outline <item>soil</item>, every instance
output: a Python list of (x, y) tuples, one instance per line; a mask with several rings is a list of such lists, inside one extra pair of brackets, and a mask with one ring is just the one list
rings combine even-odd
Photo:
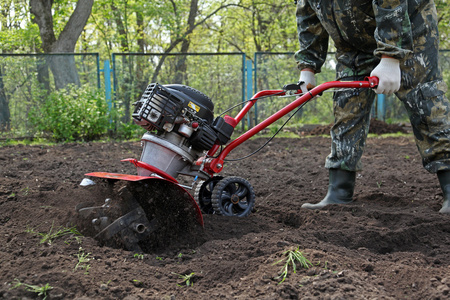
[[(301, 209), (303, 202), (319, 202), (327, 192), (328, 174), (323, 162), (330, 149), (330, 136), (311, 136), (303, 132), (298, 139), (276, 138), (257, 154), (248, 159), (227, 163), (220, 175), (242, 177), (250, 182), (256, 194), (255, 210), (247, 217), (242, 218), (203, 214), (204, 228), (191, 238), (187, 237), (166, 248), (152, 249), (143, 254), (102, 245), (90, 236), (66, 235), (40, 244), (41, 235), (69, 227), (74, 218), (77, 204), (91, 200), (87, 191), (96, 186), (84, 187), (79, 185), (86, 173), (96, 171), (135, 174), (134, 165), (119, 160), (130, 157), (140, 158), (140, 142), (120, 142), (72, 144), (61, 144), (53, 146), (5, 146), (0, 148), (0, 299), (44, 299), (37, 291), (27, 291), (25, 284), (42, 287), (47, 284), (53, 287), (46, 293), (47, 299), (348, 299), (450, 299), (450, 216), (437, 213), (442, 203), (442, 194), (435, 175), (427, 173), (422, 167), (412, 136), (369, 138), (363, 160), (364, 170), (358, 174), (353, 203), (339, 206), (333, 205), (318, 211)], [(298, 264), (295, 273), (290, 265), (284, 283), (278, 277), (288, 250), (298, 250), (311, 263), (307, 269)], [(238, 158), (252, 152), (265, 142), (265, 137), (244, 142), (226, 158)], [(178, 275), (191, 275), (188, 286)]]
[[(410, 128), (403, 124), (388, 124), (382, 121), (375, 119), (370, 119), (369, 133), (379, 134), (394, 133), (408, 133)], [(300, 133), (303, 135), (322, 135), (329, 134), (333, 124), (322, 126), (316, 126)]]

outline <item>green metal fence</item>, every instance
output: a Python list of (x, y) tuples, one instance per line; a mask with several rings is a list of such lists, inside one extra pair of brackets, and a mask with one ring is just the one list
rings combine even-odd
[(56, 89), (61, 88), (69, 84), (82, 85), (90, 85), (94, 87), (100, 88), (99, 54), (94, 53), (87, 53), (83, 54), (0, 54), (0, 133), (1, 137), (17, 138), (32, 136), (36, 134), (29, 121), (29, 116), (30, 110), (43, 104), (50, 93)]
[[(289, 83), (298, 83), (300, 72), (297, 67), (294, 57), (294, 53), (289, 52), (285, 53), (278, 53), (256, 52), (254, 58), (254, 71), (255, 75), (254, 88), (257, 91), (267, 89), (278, 89)], [(331, 123), (334, 119), (330, 112), (332, 108), (331, 94), (325, 92), (323, 96), (307, 104), (293, 119), (294, 122), (300, 122), (306, 124)], [(256, 118), (254, 122), (258, 123), (286, 105), (296, 98), (290, 97), (274, 97), (263, 101), (259, 101), (255, 114)], [(316, 75), (316, 80), (318, 84), (324, 82), (335, 80), (335, 64), (333, 64), (334, 53), (329, 53), (325, 64), (322, 69), (322, 72)], [(285, 118), (281, 120), (276, 124), (283, 123)]]
[(148, 84), (156, 82), (163, 84), (183, 84), (195, 88), (212, 99), (215, 105), (215, 115), (232, 105), (242, 101), (245, 89), (244, 72), (245, 53), (194, 53), (184, 54), (176, 53), (172, 54), (150, 53), (115, 53), (111, 56), (114, 75), (114, 84), (115, 104), (121, 115), (124, 122), (129, 122), (133, 108), (131, 104), (138, 100)]
[[(178, 83), (188, 85), (202, 92), (211, 98), (215, 105), (215, 115), (219, 114), (230, 107), (245, 101), (258, 91), (266, 89), (281, 89), (285, 84), (298, 82), (299, 73), (292, 53), (271, 53), (259, 52), (254, 55), (253, 61), (247, 60), (244, 53), (191, 53), (187, 54), (135, 53), (113, 53), (111, 73), (108, 71), (109, 61), (104, 62), (105, 69), (100, 69), (99, 53), (73, 54), (0, 54), (0, 138), (18, 138), (32, 136), (37, 133), (29, 123), (29, 115), (33, 108), (43, 105), (50, 93), (70, 83), (83, 86), (85, 85), (106, 90), (106, 98), (110, 100), (119, 116), (119, 124), (131, 124), (132, 104), (139, 99), (148, 84), (154, 82), (165, 84)], [(294, 122), (300, 124), (327, 124), (333, 122), (332, 107), (332, 93), (324, 93), (321, 97), (309, 103), (294, 116)], [(293, 97), (273, 97), (258, 101), (247, 120), (249, 126), (260, 122), (293, 100)], [(390, 122), (407, 122), (408, 118), (402, 104), (394, 97), (386, 97), (383, 114), (376, 116)], [(329, 53), (321, 73), (317, 75), (317, 84), (335, 79), (335, 62), (333, 53)], [(440, 50), (441, 68), (450, 87), (450, 50)], [(105, 75), (112, 75), (112, 84), (108, 87), (108, 81), (104, 81), (108, 76), (101, 77), (101, 71)], [(235, 111), (227, 113), (233, 117), (242, 106), (238, 106)]]
[[(284, 53), (277, 53), (257, 52), (254, 58), (254, 71), (255, 75), (254, 86), (254, 90), (272, 89), (281, 88), (284, 84), (298, 82), (299, 72), (293, 57), (294, 53), (290, 52)], [(325, 92), (322, 96), (310, 102), (303, 108), (301, 113), (294, 117), (295, 122), (299, 122), (305, 124), (316, 124), (323, 123), (327, 124), (333, 122), (332, 105), (332, 92)], [(384, 107), (380, 110), (384, 113), (377, 115), (377, 118), (393, 123), (404, 122), (409, 122), (408, 116), (402, 104), (394, 95), (385, 97)], [(256, 123), (264, 119), (278, 109), (286, 105), (293, 98), (274, 98), (266, 101), (259, 101), (256, 114), (257, 118)], [(322, 69), (322, 72), (316, 75), (317, 84), (333, 80), (335, 80), (335, 69), (336, 61), (333, 53), (329, 53), (325, 64)], [(440, 50), (440, 62), (444, 77), (447, 81), (447, 85), (450, 86), (450, 50)], [(450, 89), (446, 96), (450, 98)], [(375, 115), (376, 108), (372, 111)]]

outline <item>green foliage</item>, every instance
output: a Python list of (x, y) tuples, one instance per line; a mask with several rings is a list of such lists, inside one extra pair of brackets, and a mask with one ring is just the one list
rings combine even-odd
[(110, 127), (110, 116), (103, 92), (97, 89), (88, 86), (78, 87), (71, 85), (66, 88), (51, 93), (48, 97), (43, 105), (32, 109), (29, 114), (29, 118), (31, 122), (38, 130), (44, 134), (51, 133), (51, 138), (57, 141), (72, 141), (79, 140), (88, 141), (100, 137), (105, 134)]
[[(188, 274), (183, 274), (171, 273), (177, 275), (181, 280), (182, 278), (182, 283), (183, 283), (187, 286), (193, 286), (193, 281), (195, 274), (193, 271), (192, 273)], [(178, 284), (178, 286), (183, 286), (180, 284)]]
[[(296, 31), (295, 10), (295, 5), (293, 1), (263, 1), (241, 0), (238, 7), (229, 7), (219, 12), (215, 18), (209, 22), (207, 29), (203, 28), (197, 32), (194, 37), (200, 39), (206, 35), (210, 36), (212, 45), (218, 45), (222, 51), (243, 51), (247, 53), (251, 53), (259, 51), (269, 51), (276, 52), (293, 51), (297, 50), (298, 44)], [(208, 43), (199, 41), (202, 45)]]
[(441, 45), (440, 44), (441, 49), (449, 49), (450, 47), (450, 41), (448, 37), (450, 36), (450, 4), (448, 0), (436, 0), (435, 2), (438, 13), (438, 22), (439, 30)]
[(39, 297), (43, 296), (43, 300), (45, 300), (47, 297), (47, 293), (48, 291), (53, 289), (54, 288), (48, 284), (50, 283), (45, 284), (44, 286), (40, 286), (23, 283), (18, 279), (17, 278), (15, 279), (16, 283), (11, 289), (19, 288), (20, 287), (24, 287), (26, 291), (30, 291), (36, 293), (38, 297)]
[(40, 39), (39, 30), (37, 24), (31, 21), (27, 12), (30, 10), (29, 1), (21, 0), (4, 0), (0, 2), (0, 49), (1, 53), (26, 52), (34, 52), (40, 45)]
[(143, 286), (143, 282), (139, 280), (135, 279), (134, 279), (130, 282), (132, 282), (134, 286), (138, 287), (142, 287)]
[(145, 129), (144, 129), (138, 125), (137, 125), (132, 121), (128, 121), (130, 122), (117, 122), (117, 127), (114, 136), (119, 139), (125, 140), (139, 138), (145, 133)]
[(90, 268), (90, 266), (88, 263), (91, 259), (90, 257), (89, 259), (90, 253), (85, 253), (83, 248), (81, 247), (80, 247), (78, 252), (76, 255), (78, 261), (77, 262), (75, 266), (73, 271), (75, 271), (79, 268), (85, 270), (85, 273), (83, 274), (89, 274), (88, 272)]
[(14, 34), (10, 34), (13, 32), (6, 30), (0, 30), (1, 49), (5, 52), (28, 51), (30, 45), (40, 46), (41, 42), (39, 38), (39, 29), (37, 24), (28, 24), (28, 27), (24, 28), (19, 28), (14, 30)]
[(41, 237), (39, 243), (43, 245), (45, 243), (50, 245), (54, 242), (53, 241), (64, 236), (70, 235), (75, 238), (76, 238), (81, 235), (75, 227), (66, 228), (61, 226), (55, 229), (53, 222), (52, 225), (49, 231), (47, 232), (39, 232), (32, 228), (27, 228), (26, 232), (31, 234), (36, 235)]
[[(114, 111), (108, 112), (102, 96), (92, 88), (81, 88), (90, 93), (78, 94), (72, 86), (67, 91), (51, 92), (54, 88), (54, 79), (50, 69), (46, 66), (47, 78), (38, 71), (45, 61), (43, 57), (17, 61), (19, 57), (2, 57), (1, 65), (6, 97), (11, 115), (11, 132), (1, 133), (2, 137), (33, 136), (35, 127), (39, 130), (41, 138), (49, 135), (56, 141), (92, 140), (114, 130), (116, 137), (126, 139), (142, 136), (143, 129), (131, 122), (132, 104), (138, 99), (145, 87), (153, 78), (161, 84), (180, 83), (194, 87), (209, 96), (214, 102), (216, 115), (242, 101), (242, 55), (214, 56), (193, 56), (171, 55), (176, 52), (198, 53), (235, 52), (247, 53), (245, 58), (254, 61), (257, 90), (281, 88), (284, 84), (297, 82), (299, 73), (292, 55), (298, 49), (294, 1), (278, 1), (272, 0), (257, 2), (249, 0), (231, 1), (199, 1), (194, 14), (194, 28), (189, 27), (192, 0), (154, 1), (135, 0), (129, 1), (94, 0), (91, 16), (75, 48), (76, 52), (99, 52), (102, 60), (111, 58), (111, 53), (124, 52), (168, 53), (168, 56), (158, 55), (149, 55), (121, 57), (115, 61), (114, 70), (116, 76), (115, 97), (116, 101)], [(15, 1), (7, 0), (0, 3), (0, 53), (34, 53), (42, 51), (39, 28), (29, 15), (30, 7), (29, 1), (21, 0)], [(289, 123), (317, 124), (331, 123), (333, 119), (331, 93), (325, 94), (310, 102)], [(52, 12), (55, 35), (59, 36), (76, 7), (77, 1), (72, 0), (53, 1)], [(449, 0), (436, 0), (442, 50), (450, 48)], [(294, 99), (273, 97), (263, 101), (258, 101), (258, 118), (260, 122)], [(84, 57), (75, 64), (82, 83), (96, 84), (94, 65)], [(387, 115), (393, 122), (408, 121), (400, 101), (389, 101)], [(317, 79), (318, 84), (334, 79), (335, 58), (331, 54)], [(450, 52), (445, 52), (441, 61), (445, 81), (450, 85)], [(265, 55), (264, 51), (290, 53), (279, 55), (271, 54)], [(273, 125), (280, 127), (285, 120), (281, 120)], [(42, 85), (44, 81), (49, 85), (49, 92)], [(164, 59), (164, 63), (159, 70), (158, 63)], [(93, 108), (89, 112), (83, 105)], [(36, 80), (36, 74), (41, 75), (40, 80)], [(110, 119), (114, 120), (114, 129), (111, 125)], [(255, 51), (263, 54), (254, 56)], [(228, 115), (236, 116), (234, 111)]]
[(300, 267), (307, 269), (312, 266), (313, 266), (311, 262), (303, 256), (303, 253), (299, 251), (299, 247), (296, 248), (298, 249), (292, 250), (288, 250), (284, 252), (283, 253), (284, 258), (274, 263), (274, 265), (283, 262), (284, 264), (279, 273), (279, 276), (278, 276), (273, 279), (280, 279), (282, 280), (278, 283), (280, 284), (285, 281), (288, 275), (290, 266), (295, 274), (297, 270), (297, 265), (298, 263)]
[[(296, 28), (294, 1), (281, 1), (271, 0), (256, 2), (251, 0), (229, 1), (220, 1), (206, 0), (198, 2), (198, 9), (195, 15), (195, 23), (199, 25), (188, 35), (191, 52), (218, 52), (241, 51), (248, 53), (259, 51), (270, 51), (275, 52), (296, 51), (298, 47)], [(123, 1), (95, 0), (90, 18), (76, 48), (88, 52), (101, 52), (103, 58), (109, 57), (112, 52), (125, 51), (124, 46), (131, 52), (139, 52), (144, 44), (146, 52), (161, 52), (168, 47), (170, 43), (186, 34), (191, 0), (147, 1), (141, 0)], [(29, 18), (29, 1), (8, 1), (0, 3), (0, 33), (2, 42), (0, 48), (4, 51), (36, 52), (40, 47), (40, 39), (36, 24)], [(58, 37), (74, 10), (77, 0), (61, 0), (53, 2), (52, 13), (55, 35)], [(449, 20), (450, 10), (448, 0), (436, 0), (442, 49), (449, 49), (449, 40), (450, 26)], [(179, 52), (181, 44), (174, 48), (174, 52)], [(138, 18), (139, 14), (143, 18), (141, 23)]]

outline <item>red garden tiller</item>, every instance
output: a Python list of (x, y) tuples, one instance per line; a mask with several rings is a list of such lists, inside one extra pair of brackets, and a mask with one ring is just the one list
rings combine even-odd
[[(250, 214), (255, 204), (255, 194), (248, 180), (234, 176), (225, 177), (216, 175), (222, 171), (228, 154), (235, 148), (265, 128), (328, 89), (335, 88), (375, 88), (378, 84), (378, 77), (369, 77), (362, 81), (333, 81), (324, 83), (301, 95), (299, 84), (286, 85), (282, 90), (264, 90), (255, 94), (234, 118), (227, 115), (214, 118), (212, 101), (204, 94), (190, 87), (176, 84), (162, 85), (155, 83), (149, 85), (140, 100), (136, 102), (133, 115), (134, 122), (147, 130), (141, 140), (143, 148), (140, 160), (130, 158), (122, 160), (130, 162), (137, 167), (137, 175), (97, 172), (85, 174), (89, 176), (105, 179), (110, 189), (114, 191), (114, 184), (118, 182), (123, 183), (119, 190), (113, 193), (111, 198), (107, 198), (102, 206), (78, 205), (77, 210), (82, 219), (88, 220), (96, 238), (106, 244), (123, 247), (129, 250), (140, 251), (147, 249), (155, 234), (172, 235), (176, 226), (183, 228), (192, 222), (203, 226), (202, 213), (244, 217)], [(262, 122), (229, 143), (235, 127), (261, 97), (285, 95), (289, 92), (299, 96), (295, 100)], [(196, 185), (194, 197), (175, 179), (180, 175), (186, 175), (194, 178), (192, 186)]]

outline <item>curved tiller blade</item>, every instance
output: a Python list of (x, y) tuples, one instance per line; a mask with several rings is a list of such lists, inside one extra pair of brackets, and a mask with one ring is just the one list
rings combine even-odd
[(178, 245), (186, 245), (198, 242), (202, 235), (203, 219), (200, 209), (191, 195), (184, 188), (173, 182), (161, 178), (107, 173), (91, 173), (87, 175), (108, 179), (106, 191), (98, 193), (98, 189), (105, 189), (105, 184), (100, 184), (96, 190), (97, 195), (101, 194), (109, 198), (103, 199), (102, 205), (86, 207), (86, 205), (77, 206), (78, 216), (87, 221), (83, 227), (91, 227), (84, 231), (89, 232), (103, 244), (114, 247), (121, 247), (131, 251), (142, 252), (147, 252)]

